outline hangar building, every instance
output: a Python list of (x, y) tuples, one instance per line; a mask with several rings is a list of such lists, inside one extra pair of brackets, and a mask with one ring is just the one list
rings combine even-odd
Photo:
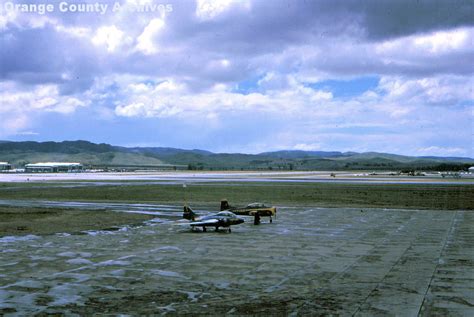
[(4, 171), (12, 169), (11, 168), (11, 164), (10, 164), (7, 162), (0, 162), (0, 171)]
[(58, 172), (77, 172), (82, 171), (83, 167), (81, 163), (58, 162), (44, 162), (46, 163), (41, 163), (25, 164), (25, 172), (30, 173), (40, 173), (51, 172), (49, 173)]

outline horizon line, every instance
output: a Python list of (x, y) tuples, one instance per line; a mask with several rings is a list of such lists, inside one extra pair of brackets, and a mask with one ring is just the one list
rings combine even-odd
[(134, 148), (153, 148), (172, 149), (188, 151), (199, 151), (208, 152), (212, 154), (233, 154), (256, 155), (279, 152), (311, 152), (334, 153), (334, 152), (342, 154), (366, 154), (368, 153), (385, 154), (409, 157), (417, 157), (424, 158), (428, 157), (447, 158), (457, 158), (474, 160), (474, 157), (464, 156), (435, 155), (410, 155), (387, 152), (382, 152), (374, 150), (364, 151), (360, 152), (351, 150), (342, 151), (340, 150), (317, 150), (287, 149), (289, 148), (281, 149), (269, 150), (256, 153), (246, 152), (225, 152), (217, 151), (215, 152), (210, 150), (197, 148), (184, 148), (168, 146), (158, 146), (128, 145), (115, 145), (111, 143), (101, 142), (97, 143), (89, 140), (77, 139), (78, 140), (46, 141), (40, 141), (28, 140), (22, 141), (0, 140), (0, 143), (22, 143), (27, 142), (44, 143), (53, 142), (51, 143), (74, 142), (86, 142), (97, 145), (103, 144), (115, 147)]

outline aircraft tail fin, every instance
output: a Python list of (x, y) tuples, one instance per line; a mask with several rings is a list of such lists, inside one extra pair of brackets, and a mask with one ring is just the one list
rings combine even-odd
[(225, 199), (221, 200), (220, 212), (221, 211), (227, 210), (231, 208), (227, 200), (228, 199)]
[(183, 218), (188, 220), (195, 221), (197, 216), (195, 212), (189, 207), (186, 204), (183, 209)]

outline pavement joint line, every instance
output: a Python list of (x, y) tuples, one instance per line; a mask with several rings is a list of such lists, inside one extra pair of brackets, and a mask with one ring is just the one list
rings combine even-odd
[[(351, 315), (354, 316), (358, 313), (359, 313), (362, 307), (376, 290), (381, 286), (387, 275), (393, 270), (395, 266), (401, 262), (407, 252), (407, 251), (411, 249), (413, 245), (413, 239), (411, 239), (410, 243), (394, 264), (387, 271), (383, 278), (381, 279), (368, 295), (358, 307), (356, 311)], [(417, 235), (413, 238), (416, 240)], [(412, 218), (411, 216), (410, 218), (409, 222)], [(421, 306), (423, 302), (419, 305)]]
[(439, 260), (443, 254), (450, 236), (454, 230), (454, 225), (456, 217), (457, 219), (458, 213), (460, 211), (456, 211), (452, 217), (451, 221), (451, 225), (449, 229), (444, 238), (443, 246), (439, 253), (438, 260), (437, 264), (436, 264), (431, 276), (428, 286), (426, 288), (423, 301), (419, 308), (417, 315), (418, 316), (422, 315), (421, 314), (426, 301), (428, 292), (431, 287), (433, 281), (436, 273), (440, 264)]
[[(365, 256), (375, 249), (384, 244), (389, 240), (386, 236), (385, 238), (375, 245), (369, 250), (368, 249), (365, 253), (358, 256), (350, 263), (346, 266), (344, 270), (336, 274), (329, 279), (326, 283), (330, 285), (332, 281), (338, 278), (349, 271), (363, 256)], [(396, 233), (401, 226), (405, 226), (407, 222), (409, 222), (412, 218), (411, 216), (410, 219), (406, 220), (402, 225), (392, 231), (389, 235), (390, 236)], [(358, 240), (365, 236), (369, 234), (368, 232), (364, 232), (364, 233), (360, 235)], [(313, 291), (322, 290), (328, 287), (326, 286), (324, 287), (318, 287)], [(338, 247), (337, 250), (344, 248), (349, 242), (347, 242), (342, 246)], [(304, 305), (308, 301), (297, 306), (297, 311)], [(386, 223), (390, 220), (386, 219), (384, 223)], [(357, 308), (358, 311), (363, 303)], [(357, 312), (357, 311), (352, 314), (353, 317)], [(370, 294), (374, 290), (377, 286), (369, 293)], [(372, 284), (371, 282), (367, 284)]]
[[(351, 316), (355, 316), (358, 312), (360, 312), (362, 306), (366, 303), (368, 299), (371, 295), (379, 286), (385, 278), (390, 271), (394, 268), (396, 264), (400, 262), (403, 257), (404, 254), (411, 248), (413, 244), (413, 240), (411, 240), (410, 244), (406, 247), (404, 251), (400, 256), (397, 261), (393, 264), (384, 276), (377, 284), (369, 293), (365, 299), (360, 303), (356, 310)], [(407, 221), (400, 226), (399, 227), (404, 227), (413, 219), (412, 215)], [(393, 235), (398, 232), (398, 228), (396, 230), (392, 232), (389, 236)], [(387, 237), (383, 239), (383, 244), (388, 241), (388, 237)]]

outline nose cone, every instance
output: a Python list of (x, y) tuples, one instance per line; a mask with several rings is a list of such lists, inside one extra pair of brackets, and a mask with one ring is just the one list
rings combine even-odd
[(237, 219), (237, 224), (239, 224), (244, 223), (244, 219), (240, 218)]

